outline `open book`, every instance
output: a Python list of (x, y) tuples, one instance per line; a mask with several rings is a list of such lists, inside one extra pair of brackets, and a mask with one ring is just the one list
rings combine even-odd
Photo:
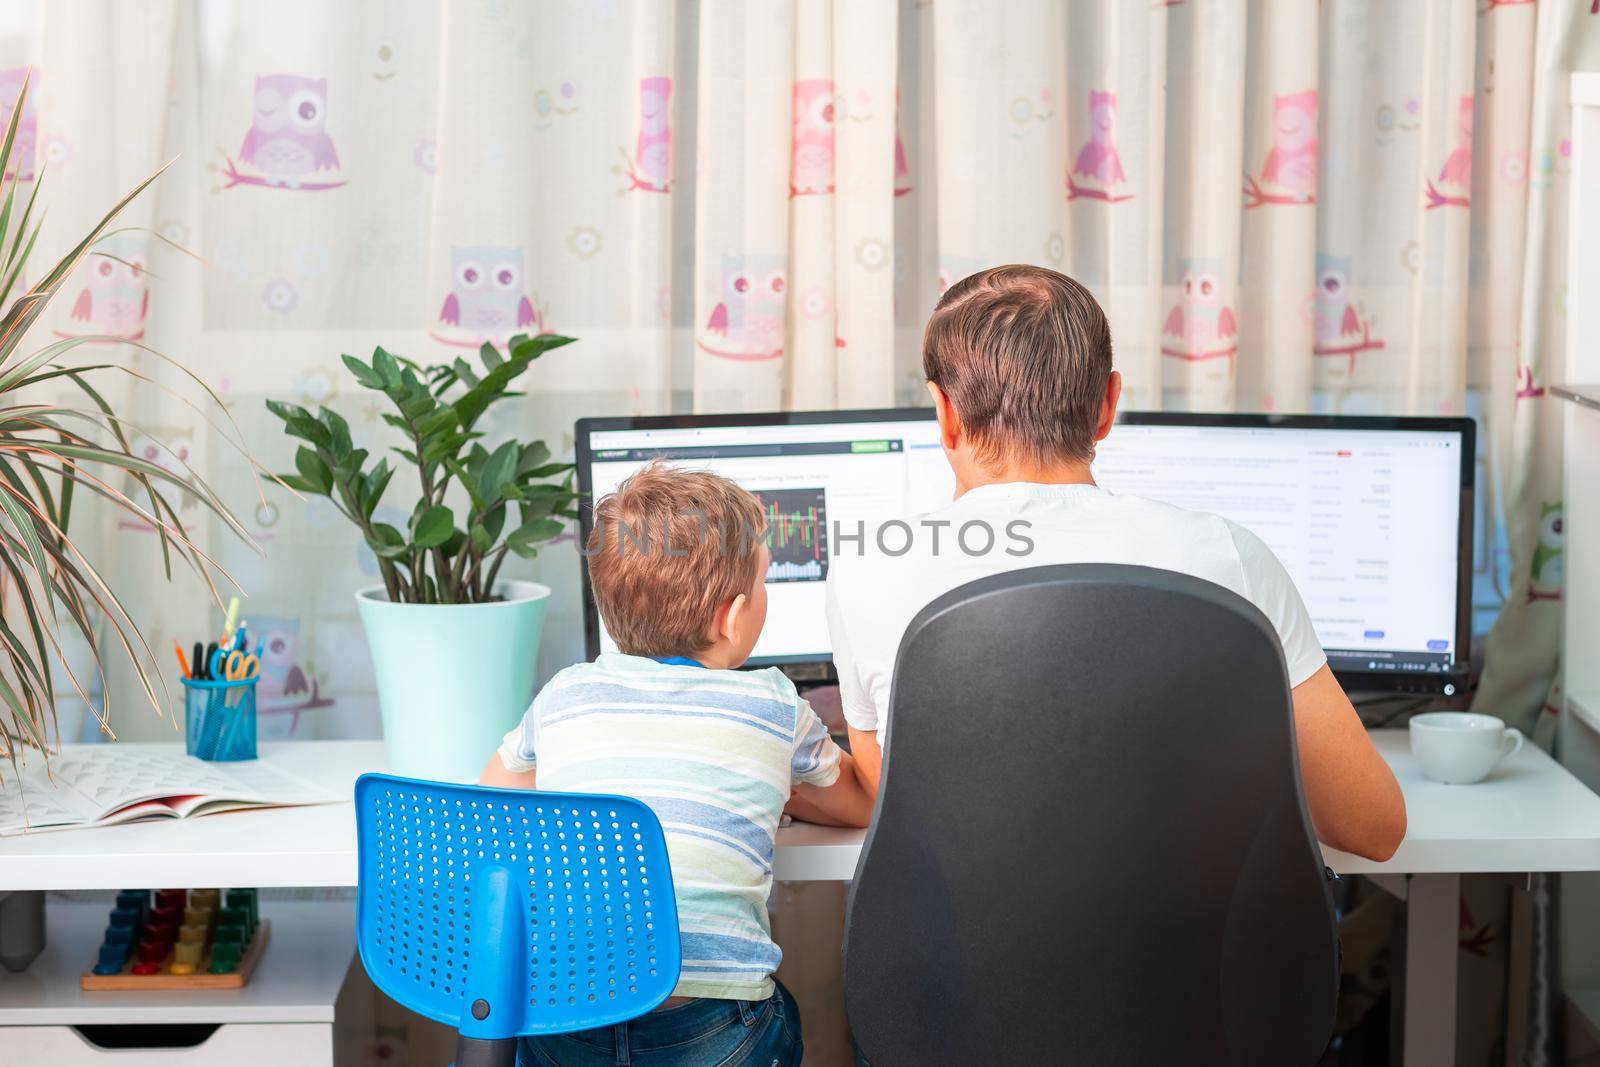
[(330, 803), (342, 800), (270, 763), (257, 760), (232, 763), (207, 762), (170, 749), (109, 743), (71, 748), (46, 762), (35, 753), (18, 777), (8, 765), (0, 765), (0, 836), (39, 831), (109, 825), (153, 817), (184, 817), (257, 807)]

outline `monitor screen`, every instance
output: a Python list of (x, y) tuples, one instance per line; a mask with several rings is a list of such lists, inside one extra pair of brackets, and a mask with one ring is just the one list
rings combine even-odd
[[(735, 418), (702, 426), (647, 425), (654, 420), (639, 419), (633, 428), (600, 428), (601, 420), (585, 434), (584, 422), (579, 424), (580, 485), (597, 501), (653, 458), (663, 457), (679, 465), (715, 471), (757, 494), (767, 514), (772, 562), (767, 573), (768, 619), (750, 659), (753, 666), (826, 660), (830, 654), (823, 599), (832, 532), (930, 510), (952, 499), (955, 482), (938, 443), (937, 428), (927, 411), (913, 410), (882, 413), (839, 413), (840, 421), (750, 424)], [(616, 645), (602, 627), (597, 635), (600, 651), (616, 651)]]
[(1465, 420), (1253, 419), (1130, 413), (1097, 448), (1094, 476), (1106, 488), (1219, 514), (1255, 532), (1284, 564), (1310, 612), (1318, 637), (1336, 673), (1455, 674), (1466, 667), (1464, 577), (1470, 573), (1470, 541), (1462, 532), (1471, 515), (1462, 502), (1472, 474), (1471, 424)]
[[(1464, 419), (1125, 413), (1098, 450), (1093, 474), (1104, 487), (1220, 514), (1256, 532), (1281, 559), (1305, 601), (1331, 665), (1342, 677), (1375, 687), (1442, 688), (1466, 670), (1473, 440), (1473, 423)], [(830, 539), (839, 530), (933, 510), (951, 499), (954, 486), (928, 409), (900, 410), (719, 416), (676, 416), (580, 420), (577, 435), (579, 486), (596, 501), (654, 457), (712, 470), (748, 488), (761, 499), (771, 529), (767, 624), (751, 656), (752, 666), (826, 662), (830, 654), (823, 599)], [(597, 619), (586, 589), (585, 608), (590, 654), (617, 649)]]

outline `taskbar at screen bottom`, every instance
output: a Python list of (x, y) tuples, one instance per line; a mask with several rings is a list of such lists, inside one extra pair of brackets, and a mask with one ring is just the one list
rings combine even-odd
[(1450, 674), (1455, 670), (1455, 657), (1449, 652), (1398, 650), (1343, 649), (1325, 648), (1325, 654), (1334, 671), (1380, 672)]
[[(1327, 649), (1325, 653), (1330, 667), (1347, 691), (1388, 691), (1441, 694), (1448, 697), (1465, 690), (1468, 668), (1449, 654), (1388, 652), (1379, 658), (1367, 650), (1347, 650)], [(778, 668), (797, 682), (820, 683), (836, 680), (830, 654), (809, 653), (753, 657), (743, 665), (744, 669)]]
[(1328, 663), (1346, 692), (1386, 692), (1436, 694), (1451, 698), (1467, 690), (1468, 666), (1447, 653), (1388, 652), (1379, 656), (1368, 650), (1348, 650), (1326, 649)]

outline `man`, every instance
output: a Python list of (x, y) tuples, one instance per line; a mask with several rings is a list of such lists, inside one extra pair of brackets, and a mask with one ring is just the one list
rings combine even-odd
[[(1333, 847), (1377, 860), (1390, 858), (1405, 834), (1404, 796), (1328, 666), (1304, 604), (1280, 562), (1257, 536), (1223, 518), (1100, 489), (1091, 475), (1094, 445), (1111, 431), (1121, 388), (1106, 317), (1088, 290), (1068, 277), (1043, 268), (1014, 265), (982, 271), (951, 287), (937, 305), (925, 332), (922, 361), (946, 456), (955, 474), (956, 500), (922, 518), (908, 552), (855, 559), (836, 553), (828, 583), (828, 617), (843, 706), (858, 770), (870, 792), (877, 792), (894, 659), (906, 627), (921, 608), (943, 593), (983, 576), (1019, 568), (1078, 562), (1135, 564), (1191, 574), (1228, 588), (1252, 601), (1269, 619), (1283, 647), (1289, 675), (1304, 793), (1318, 837)], [(975, 521), (996, 532), (994, 550), (973, 555), (956, 546), (957, 533)], [(1013, 554), (1021, 541), (1032, 541), (1031, 551)]]

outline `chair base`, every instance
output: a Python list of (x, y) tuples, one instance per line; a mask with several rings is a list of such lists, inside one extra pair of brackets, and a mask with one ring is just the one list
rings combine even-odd
[(517, 1038), (488, 1039), (474, 1038), (458, 1035), (454, 1063), (456, 1067), (517, 1067)]

